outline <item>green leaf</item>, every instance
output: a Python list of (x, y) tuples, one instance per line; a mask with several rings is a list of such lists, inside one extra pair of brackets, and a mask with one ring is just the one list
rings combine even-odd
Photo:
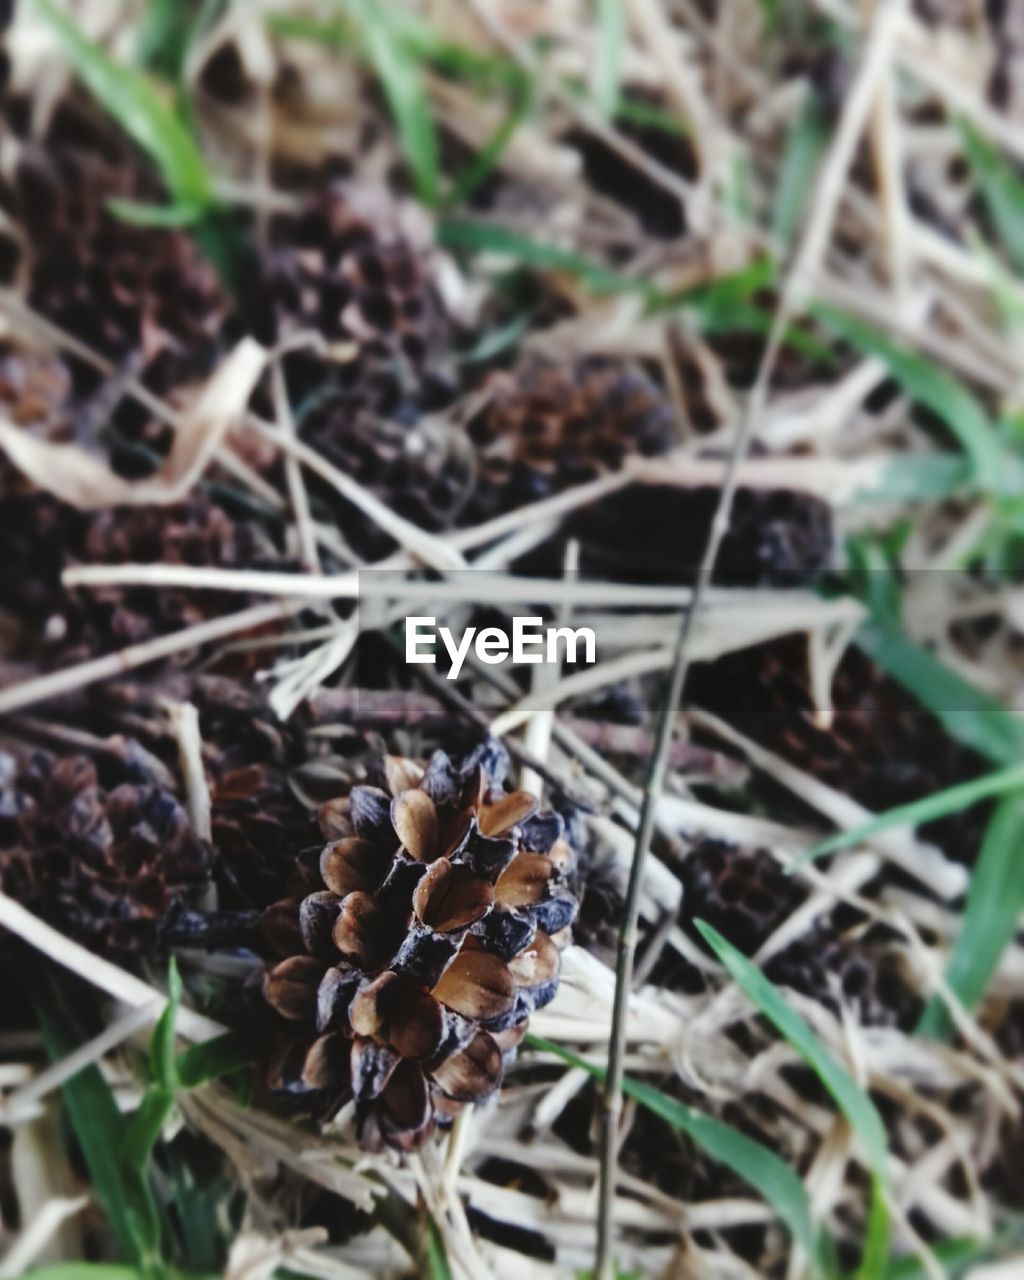
[(961, 456), (938, 453), (912, 453), (892, 458), (872, 488), (855, 493), (853, 503), (909, 504), (941, 501), (964, 491), (969, 485), (971, 477), (970, 464)]
[(888, 1176), (888, 1158), (885, 1126), (870, 1097), (831, 1056), (802, 1017), (754, 964), (710, 925), (703, 921), (696, 921), (697, 928), (731, 976), (749, 998), (814, 1070), (860, 1138), (872, 1171), (884, 1181)]
[[(756, 1189), (772, 1207), (813, 1262), (821, 1275), (826, 1273), (825, 1251), (812, 1222), (810, 1204), (805, 1187), (795, 1172), (772, 1151), (722, 1121), (687, 1106), (650, 1085), (627, 1077), (623, 1082), (624, 1093), (689, 1137), (710, 1156), (725, 1165)], [(531, 1046), (554, 1054), (602, 1082), (606, 1071), (569, 1050), (539, 1036), (528, 1034), (526, 1040)]]
[[(1007, 945), (1014, 939), (1024, 907), (1024, 791), (1002, 800), (989, 823), (978, 860), (973, 870), (961, 925), (946, 972), (947, 983), (968, 1010), (980, 1003)], [(928, 1003), (917, 1029), (919, 1034), (937, 1037), (945, 1037), (953, 1027), (945, 1005), (938, 996)]]
[(622, 0), (596, 0), (599, 23), (599, 39), (596, 75), (596, 99), (598, 108), (605, 116), (613, 116), (617, 107), (620, 88), (622, 46), (625, 24), (625, 12)]
[(695, 925), (738, 986), (814, 1070), (859, 1138), (873, 1176), (871, 1202), (865, 1243), (857, 1276), (863, 1280), (881, 1276), (888, 1252), (889, 1224), (883, 1191), (888, 1179), (888, 1152), (885, 1126), (872, 1100), (866, 1092), (828, 1052), (808, 1025), (758, 967), (706, 922), (698, 920)]
[(904, 685), (944, 726), (949, 733), (995, 763), (1009, 766), (1024, 758), (1024, 720), (1006, 708), (996, 699), (971, 685), (947, 667), (928, 650), (914, 642), (894, 627), (869, 622), (856, 635), (856, 643), (890, 675)]
[(429, 207), (437, 203), (439, 165), (437, 140), (431, 108), (424, 87), (420, 62), (397, 37), (395, 24), (390, 7), (375, 0), (339, 0), (357, 19), (366, 51), (379, 79), (393, 116), (406, 158), (414, 175), (420, 199)]
[[(976, 1264), (995, 1259), (1018, 1247), (1021, 1241), (1022, 1233), (1019, 1227), (1016, 1231), (1007, 1231), (992, 1239), (984, 1241), (970, 1238), (957, 1238), (940, 1241), (930, 1246), (932, 1251), (945, 1269), (948, 1280), (954, 1280)], [(931, 1272), (927, 1271), (919, 1258), (915, 1256), (905, 1256), (891, 1259), (884, 1273), (884, 1280), (929, 1280)]]
[(425, 1205), (413, 1206), (391, 1187), (388, 1192), (377, 1200), (375, 1215), (381, 1224), (405, 1249), (416, 1266), (416, 1275), (424, 1280), (454, 1280), (440, 1231)]
[(152, 1081), (173, 1095), (179, 1085), (175, 1053), (175, 1025), (182, 994), (182, 984), (176, 961), (172, 956), (168, 971), (168, 999), (167, 1004), (156, 1024), (151, 1038), (149, 1064)]
[(107, 200), (107, 208), (120, 220), (133, 226), (169, 229), (178, 229), (193, 226), (203, 217), (203, 210), (196, 207), (177, 204), (158, 206), (127, 199), (114, 197)]
[(832, 307), (819, 304), (812, 311), (840, 336), (864, 353), (880, 358), (909, 396), (926, 407), (942, 421), (959, 442), (970, 460), (976, 482), (989, 493), (1000, 493), (1004, 487), (1003, 462), (1005, 451), (993, 424), (980, 403), (952, 374), (920, 355), (896, 345), (885, 335), (863, 322)]
[(159, 1139), (164, 1125), (174, 1105), (174, 1094), (158, 1085), (152, 1085), (144, 1092), (139, 1106), (129, 1118), (121, 1148), (121, 1158), (126, 1168), (136, 1174), (141, 1181), (145, 1180), (154, 1146)]
[(181, 1086), (187, 1089), (192, 1089), (224, 1076), (251, 1066), (253, 1059), (252, 1046), (242, 1037), (231, 1031), (212, 1039), (189, 1047), (178, 1056), (176, 1070)]
[[(144, 1206), (140, 1215), (138, 1188), (129, 1189), (119, 1157), (120, 1140), (124, 1132), (124, 1121), (113, 1094), (96, 1064), (91, 1064), (64, 1082), (62, 1095), (69, 1119), (88, 1169), (91, 1183), (106, 1214), (119, 1257), (138, 1269), (145, 1267), (153, 1255), (157, 1232), (155, 1212), (149, 1217)], [(47, 1053), (53, 1062), (67, 1057), (86, 1037), (74, 1027), (72, 1011), (58, 1000), (57, 988), (47, 985), (31, 992)]]
[(1002, 155), (969, 121), (962, 119), (958, 122), (967, 158), (979, 187), (989, 214), (1009, 257), (1017, 271), (1024, 273), (1024, 182), (1013, 167)]
[(145, 14), (140, 25), (137, 46), (137, 57), (141, 64), (173, 81), (180, 80), (192, 35), (196, 7), (194, 0), (147, 0)]
[(461, 364), (471, 364), (488, 362), (517, 345), (528, 330), (533, 317), (533, 311), (527, 311), (513, 316), (508, 322), (484, 333), (470, 350), (460, 354), (457, 358)]
[(772, 214), (771, 227), (773, 236), (783, 245), (788, 245), (799, 228), (807, 201), (811, 193), (818, 165), (828, 140), (828, 131), (824, 115), (816, 95), (809, 90), (802, 107), (795, 119), (788, 135), (780, 169)]
[(794, 870), (808, 862), (867, 841), (880, 832), (902, 826), (915, 827), (958, 812), (984, 799), (1024, 788), (1024, 765), (1017, 765), (993, 772), (886, 811), (865, 823), (826, 839), (800, 855), (791, 866)]
[(157, 165), (176, 204), (205, 210), (215, 204), (214, 191), (204, 159), (191, 132), (173, 107), (164, 100), (145, 76), (133, 68), (118, 64), (101, 48), (86, 38), (52, 0), (34, 0), (54, 29), (70, 61), (95, 98), (117, 121), (120, 126)]
[(516, 132), (531, 110), (533, 102), (532, 84), (525, 78), (522, 87), (518, 90), (517, 99), (505, 118), (466, 168), (456, 179), (444, 203), (446, 208), (456, 207), (467, 199), (489, 175), (499, 163)]

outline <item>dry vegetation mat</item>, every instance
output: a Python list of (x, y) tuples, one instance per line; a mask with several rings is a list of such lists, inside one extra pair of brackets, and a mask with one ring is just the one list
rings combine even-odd
[[(0, 16), (0, 1280), (164, 1280), (381, 1277), (736, 1280), (1010, 1278), (1024, 1269), (1024, 9), (1014, 0), (10, 0)], [(487, 644), (520, 618), (555, 635), (550, 661), (496, 664)], [(410, 617), (456, 654), (452, 669), (410, 661)], [(557, 650), (557, 629), (596, 636), (594, 651)]]

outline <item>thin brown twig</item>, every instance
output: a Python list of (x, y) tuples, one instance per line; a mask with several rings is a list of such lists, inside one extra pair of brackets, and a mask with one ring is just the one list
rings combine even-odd
[(694, 624), (711, 581), (723, 537), (728, 529), (742, 460), (750, 445), (757, 421), (763, 412), (772, 374), (788, 326), (823, 257), (842, 180), (871, 102), (873, 84), (903, 9), (902, 0), (891, 0), (878, 6), (858, 78), (836, 130), (832, 146), (818, 173), (812, 214), (795, 253), (750, 394), (736, 432), (689, 609), (682, 613), (665, 699), (660, 710), (655, 749), (645, 785), (620, 928), (607, 1069), (604, 1086), (597, 1244), (595, 1271), (598, 1280), (614, 1280), (613, 1215), (618, 1167), (619, 1130), (622, 1115), (626, 1021), (636, 955), (641, 889), (658, 803), (667, 768), (668, 752), (685, 683)]

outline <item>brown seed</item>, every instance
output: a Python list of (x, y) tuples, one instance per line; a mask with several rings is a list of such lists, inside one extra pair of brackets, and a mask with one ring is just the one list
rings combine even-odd
[(439, 932), (445, 933), (464, 928), (486, 915), (493, 901), (493, 889), (487, 882), (476, 877), (467, 867), (454, 865), (445, 859), (438, 859), (419, 882), (413, 896), (413, 908), (418, 919), (427, 926)]
[(327, 888), (342, 896), (354, 891), (372, 891), (380, 885), (388, 868), (388, 856), (380, 846), (360, 837), (350, 836), (335, 841), (324, 848), (320, 858), (320, 871)]
[(263, 993), (268, 1003), (282, 1016), (290, 1020), (299, 1021), (312, 1016), (315, 1010), (317, 988), (325, 968), (321, 961), (309, 955), (294, 955), (282, 961), (265, 972), (263, 978)]
[(432, 991), (433, 995), (446, 1006), (467, 1017), (483, 1020), (500, 1016), (511, 1008), (515, 1000), (515, 984), (505, 963), (491, 953), (463, 946)]
[(488, 1032), (480, 1031), (466, 1048), (445, 1061), (432, 1074), (434, 1082), (450, 1097), (462, 1102), (475, 1102), (485, 1097), (499, 1087), (502, 1076), (502, 1052), (495, 1040)]
[(418, 984), (394, 972), (386, 972), (360, 990), (350, 1008), (350, 1023), (356, 1036), (373, 1037), (386, 1044), (403, 1058), (419, 1059), (429, 1057), (438, 1051), (444, 1036), (444, 1011), (438, 1002)]
[(282, 956), (290, 956), (303, 949), (304, 945), (299, 926), (299, 909), (300, 903), (298, 899), (290, 898), (274, 903), (263, 912), (260, 921), (260, 933), (273, 951)]
[(348, 1082), (350, 1069), (350, 1052), (348, 1039), (342, 1033), (333, 1032), (319, 1037), (311, 1046), (306, 1056), (302, 1072), (303, 1084), (312, 1089), (336, 1088)]
[(434, 1112), (427, 1084), (421, 1069), (413, 1062), (403, 1062), (395, 1071), (380, 1099), (378, 1119), (382, 1135), (388, 1144), (400, 1150), (413, 1151), (422, 1146), (434, 1128)]
[(404, 1058), (418, 1060), (429, 1058), (438, 1051), (444, 1037), (444, 1011), (436, 999), (427, 992), (412, 983), (401, 982), (387, 994), (386, 1003), (388, 1007), (385, 1029), (385, 1037), (390, 1046)]
[(352, 1088), (356, 1099), (366, 1100), (378, 1097), (385, 1088), (400, 1062), (399, 1055), (387, 1046), (369, 1038), (358, 1037), (352, 1042), (350, 1062)]
[(360, 989), (352, 1000), (349, 1011), (349, 1019), (353, 1032), (359, 1037), (370, 1037), (378, 1035), (382, 1028), (384, 1020), (384, 1014), (380, 1006), (379, 997), (383, 989), (398, 980), (398, 976), (391, 972), (386, 972)]
[(352, 835), (354, 830), (349, 813), (349, 801), (347, 796), (342, 798), (328, 800), (320, 806), (317, 814), (319, 826), (324, 837), (329, 840), (336, 840)]
[(343, 900), (333, 931), (334, 944), (345, 958), (364, 969), (372, 969), (388, 957), (394, 920), (374, 900), (370, 894), (357, 891), (348, 894)]
[(385, 755), (383, 763), (383, 769), (387, 787), (393, 796), (397, 796), (403, 792), (417, 788), (423, 776), (423, 769), (414, 761), (404, 757), (389, 755)]
[(546, 896), (548, 885), (554, 874), (554, 867), (546, 855), (527, 852), (522, 852), (516, 855), (495, 884), (495, 901), (514, 907), (534, 905)]
[(432, 799), (425, 792), (412, 790), (404, 792), (393, 800), (391, 808), (392, 821), (396, 834), (404, 847), (415, 860), (426, 862), (434, 861), (438, 851), (438, 819), (436, 807)]
[(508, 963), (509, 970), (518, 985), (522, 987), (531, 988), (547, 983), (558, 975), (560, 967), (560, 954), (553, 942), (545, 933), (538, 931), (532, 943)]
[(530, 816), (537, 809), (537, 800), (532, 794), (522, 791), (505, 794), (494, 804), (481, 804), (478, 814), (478, 822), (481, 832), (486, 836), (500, 835)]
[(316, 1027), (319, 1032), (338, 1029), (346, 1025), (349, 1007), (359, 982), (358, 971), (344, 964), (327, 970), (318, 986)]

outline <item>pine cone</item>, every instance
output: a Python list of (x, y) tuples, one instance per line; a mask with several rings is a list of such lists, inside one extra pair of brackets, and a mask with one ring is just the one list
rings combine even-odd
[(291, 402), (301, 407), (308, 394), (321, 394), (327, 385), (352, 413), (363, 408), (380, 417), (393, 417), (409, 401), (425, 407), (449, 398), (454, 387), (444, 369), (451, 338), (449, 321), (433, 282), (433, 253), (428, 224), (412, 203), (395, 204), (382, 190), (335, 184), (308, 202), (299, 214), (276, 218), (272, 229), (273, 247), (264, 273), (262, 313), (252, 318), (258, 331), (279, 341), (303, 332), (318, 334), (328, 346), (326, 354), (298, 349), (284, 358)]
[[(344, 396), (331, 396), (312, 408), (301, 423), (301, 437), (343, 472), (357, 480), (393, 509), (423, 528), (434, 532), (451, 526), (468, 499), (472, 482), (473, 460), (466, 442), (439, 421), (425, 418), (410, 427), (363, 412), (353, 412)], [(332, 515), (356, 552), (369, 560), (382, 557), (394, 549), (394, 541), (327, 484), (310, 483), (311, 490)]]
[[(468, 435), (479, 451), (477, 484), (466, 510), (467, 523), (481, 520), (594, 479), (621, 466), (629, 455), (656, 457), (669, 453), (677, 442), (672, 410), (662, 392), (644, 375), (608, 358), (590, 358), (571, 364), (528, 363), (512, 373), (493, 377), (491, 398), (467, 424)], [(685, 489), (644, 485), (620, 492), (574, 514), (569, 529), (607, 566), (650, 579), (686, 580), (697, 572), (721, 490), (708, 486)], [(819, 500), (787, 490), (738, 491), (729, 529), (720, 549), (716, 579), (733, 585), (801, 581), (825, 568), (831, 558), (833, 537), (830, 507)]]
[(797, 881), (786, 873), (767, 850), (738, 848), (721, 841), (708, 839), (702, 841), (686, 854), (680, 868), (683, 891), (680, 920), (697, 941), (701, 941), (693, 923), (700, 918), (710, 924), (746, 955), (753, 955), (802, 901), (805, 895)]
[[(133, 157), (106, 153), (94, 138), (80, 147), (52, 139), (50, 147), (25, 149), (16, 163), (6, 196), (27, 254), (27, 300), (38, 312), (118, 365), (126, 364), (149, 390), (165, 399), (204, 380), (215, 365), (228, 308), (212, 267), (200, 256), (190, 236), (175, 230), (134, 226), (117, 217), (107, 206), (112, 197), (159, 204), (163, 199), (159, 186)], [(138, 454), (138, 447), (160, 454), (170, 445), (170, 431), (135, 401), (125, 397), (109, 417), (115, 433), (135, 446), (134, 467), (143, 471), (153, 466)], [(96, 391), (100, 376), (92, 366), (69, 357), (79, 399)], [(62, 129), (55, 125), (50, 134), (60, 136)]]
[(254, 520), (235, 520), (199, 491), (175, 507), (128, 507), (83, 514), (47, 495), (30, 489), (17, 491), (0, 503), (0, 599), (26, 632), (21, 647), (35, 658), (48, 652), (65, 659), (77, 653), (93, 655), (166, 634), (240, 607), (244, 600), (234, 593), (167, 588), (109, 586), (69, 591), (61, 583), (62, 570), (76, 563), (164, 563), (194, 566), (253, 568), (282, 565), (282, 558)]
[(860, 1024), (911, 1028), (920, 1013), (921, 1002), (907, 985), (894, 952), (871, 938), (852, 939), (838, 933), (832, 921), (821, 920), (804, 936), (772, 958), (766, 968), (766, 974), (776, 984), (788, 987), (820, 1002), (838, 1016), (842, 1006), (850, 1008)]
[(368, 1149), (414, 1150), (461, 1108), (494, 1092), (500, 1084), (504, 1060), (525, 1033), (529, 1013), (552, 1000), (558, 984), (559, 948), (566, 941), (577, 904), (566, 883), (575, 860), (559, 814), (538, 811), (531, 795), (501, 790), (508, 758), (490, 742), (457, 765), (439, 750), (424, 769), (410, 760), (387, 756), (378, 767), (381, 786), (355, 786), (347, 797), (324, 805), (320, 821), (329, 841), (319, 856), (319, 873), (305, 887), (305, 896), (284, 901), (266, 913), (265, 936), (284, 958), (266, 968), (262, 993), (284, 1029), (268, 1072), (271, 1088), (332, 1108), (354, 1095), (360, 1143)]
[(0, 881), (3, 891), (96, 952), (121, 960), (150, 954), (176, 910), (209, 881), (211, 849), (196, 835), (180, 802), (152, 770), (147, 755), (131, 742), (117, 760), (104, 757), (104, 767), (114, 775), (104, 785), (92, 760), (78, 755), (58, 759), (41, 751), (24, 760), (0, 753)]
[(473, 521), (516, 508), (616, 470), (628, 455), (658, 456), (670, 450), (676, 440), (671, 410), (659, 390), (646, 377), (612, 360), (589, 358), (570, 364), (552, 364), (533, 359), (511, 372), (492, 376), (489, 399), (467, 424), (467, 434), (479, 453), (479, 473), (471, 508)]
[[(736, 728), (830, 786), (878, 812), (915, 800), (980, 774), (986, 765), (975, 753), (949, 737), (942, 725), (899, 685), (856, 648), (849, 649), (839, 665), (832, 684), (833, 723), (826, 729), (817, 724), (808, 685), (805, 641), (800, 637), (788, 637), (726, 656), (712, 664), (697, 664), (691, 674), (690, 693), (695, 703), (716, 712)], [(952, 857), (971, 862), (978, 851), (989, 806), (982, 804), (921, 828), (925, 837), (940, 844)]]

